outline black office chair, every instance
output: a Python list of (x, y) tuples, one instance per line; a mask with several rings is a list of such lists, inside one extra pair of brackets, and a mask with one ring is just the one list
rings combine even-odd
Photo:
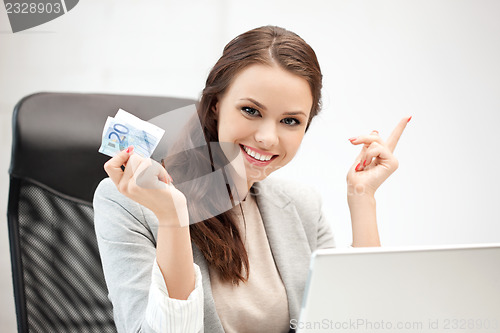
[(194, 100), (160, 97), (93, 94), (59, 93), (37, 93), (24, 98), (15, 106), (13, 118), (13, 141), (10, 174), (10, 187), (8, 209), (8, 222), (15, 302), (19, 332), (115, 332), (111, 303), (109, 302), (94, 231), (92, 200), (95, 189), (100, 181), (106, 176), (102, 166), (109, 157), (98, 153), (102, 132), (107, 116), (114, 116), (120, 107), (146, 120), (171, 110), (194, 103)]

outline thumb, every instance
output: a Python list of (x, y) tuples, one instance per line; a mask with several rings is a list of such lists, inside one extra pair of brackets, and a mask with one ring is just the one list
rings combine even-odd
[(126, 149), (121, 151), (109, 160), (104, 164), (104, 168), (106, 172), (113, 182), (118, 185), (124, 173), (122, 169), (122, 165), (126, 165), (133, 151), (133, 146), (131, 146)]

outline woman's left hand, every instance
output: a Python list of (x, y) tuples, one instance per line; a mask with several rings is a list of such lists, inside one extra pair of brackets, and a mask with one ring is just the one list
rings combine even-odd
[(393, 153), (400, 137), (411, 117), (405, 117), (397, 125), (387, 140), (387, 142), (384, 142), (377, 131), (373, 131), (368, 135), (363, 135), (349, 139), (353, 145), (358, 145), (363, 144), (363, 147), (355, 162), (347, 174), (348, 196), (355, 195), (373, 195), (380, 185), (397, 169), (399, 164)]

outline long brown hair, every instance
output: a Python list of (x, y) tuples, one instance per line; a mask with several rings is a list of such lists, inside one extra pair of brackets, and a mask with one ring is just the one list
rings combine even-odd
[[(226, 92), (232, 81), (243, 69), (253, 64), (277, 65), (290, 72), (306, 79), (309, 84), (313, 98), (313, 102), (306, 131), (309, 127), (311, 119), (320, 111), (321, 103), (322, 74), (314, 51), (304, 40), (294, 33), (276, 26), (264, 26), (241, 34), (228, 43), (225, 47), (222, 55), (210, 72), (197, 109), (199, 118), (204, 132), (206, 142), (218, 142), (217, 119), (213, 109), (219, 98)], [(190, 225), (191, 238), (201, 251), (210, 266), (216, 269), (221, 280), (238, 285), (240, 281), (247, 282), (249, 274), (249, 262), (246, 250), (237, 227), (236, 215), (229, 210), (214, 217)], [(209, 188), (199, 189), (200, 197), (207, 193)], [(242, 274), (244, 268), (246, 275)]]

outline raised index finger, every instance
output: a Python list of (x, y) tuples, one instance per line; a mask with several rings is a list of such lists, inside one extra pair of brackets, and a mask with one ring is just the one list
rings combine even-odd
[(387, 143), (387, 147), (389, 148), (391, 152), (394, 152), (396, 146), (407, 124), (410, 120), (411, 116), (410, 117), (406, 117), (402, 119), (394, 129), (389, 137), (386, 142)]

